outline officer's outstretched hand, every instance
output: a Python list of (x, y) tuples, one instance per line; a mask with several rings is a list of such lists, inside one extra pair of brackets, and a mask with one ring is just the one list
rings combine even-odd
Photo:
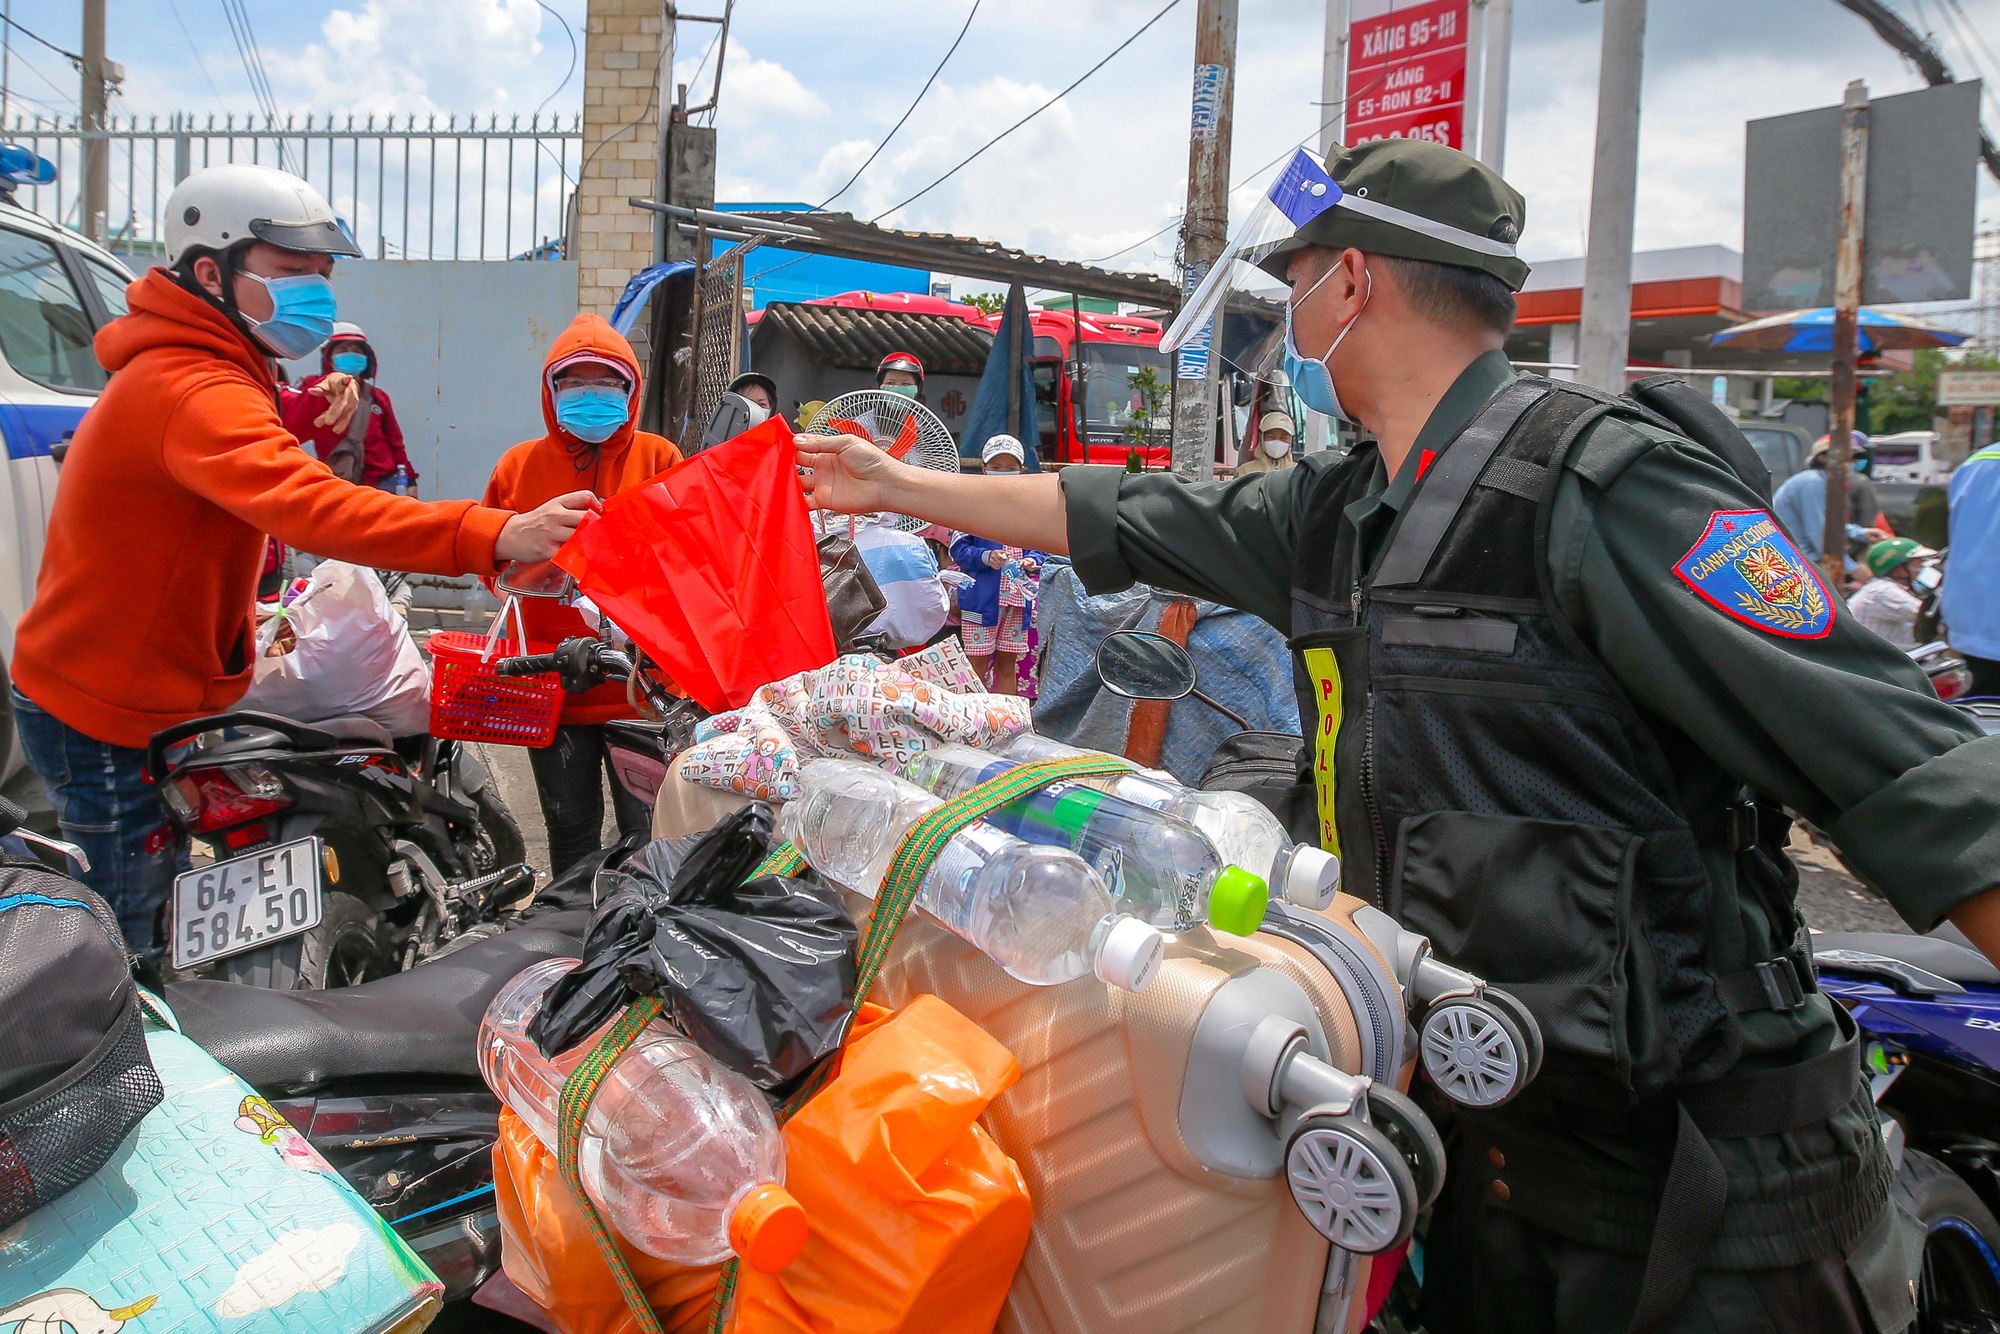
[(589, 490), (578, 490), (560, 496), (529, 512), (517, 513), (506, 522), (495, 544), (495, 563), (512, 561), (537, 562), (550, 559), (575, 531), (585, 514), (602, 508), (598, 499)]
[(894, 508), (889, 497), (912, 468), (895, 460), (868, 440), (854, 435), (825, 436), (804, 434), (794, 436), (797, 462), (802, 470), (801, 481), (810, 509), (849, 513), (862, 513)]

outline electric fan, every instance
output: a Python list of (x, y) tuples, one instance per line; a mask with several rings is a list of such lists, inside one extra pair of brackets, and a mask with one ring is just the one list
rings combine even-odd
[[(849, 434), (872, 440), (878, 447), (908, 465), (958, 473), (960, 467), (959, 449), (948, 429), (934, 413), (913, 399), (880, 389), (865, 389), (843, 394), (823, 404), (807, 424), (803, 433), (822, 435)], [(875, 517), (884, 525), (908, 532), (926, 527), (926, 521), (899, 514), (881, 513)], [(816, 514), (815, 518), (823, 524), (832, 516)]]

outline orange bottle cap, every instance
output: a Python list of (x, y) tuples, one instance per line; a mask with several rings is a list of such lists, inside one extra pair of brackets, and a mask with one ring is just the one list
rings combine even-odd
[(730, 1247), (749, 1266), (761, 1272), (775, 1273), (789, 1266), (800, 1254), (810, 1230), (805, 1210), (782, 1186), (764, 1182), (748, 1192), (732, 1212), (728, 1232)]

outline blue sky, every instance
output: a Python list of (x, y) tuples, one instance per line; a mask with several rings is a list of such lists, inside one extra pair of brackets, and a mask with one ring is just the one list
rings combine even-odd
[[(1848, 79), (1862, 76), (1879, 95), (1921, 87), (1919, 78), (1834, 0), (1653, 0), (1645, 82), (1638, 238), (1640, 246), (1740, 243), (1744, 119), (1835, 103)], [(1085, 86), (890, 223), (977, 235), (1063, 258), (1095, 260), (1131, 245), (1176, 217), (1184, 190), (1194, 0), (1185, 0)], [(844, 180), (900, 115), (963, 21), (971, 0), (739, 0), (721, 95), (719, 195), (726, 199), (819, 199)], [(520, 113), (579, 110), (580, 81), (561, 86), (572, 50), (560, 17), (581, 32), (581, 0), (247, 1), (279, 107), (296, 113)], [(963, 46), (904, 130), (840, 205), (870, 216), (902, 199), (1089, 67), (1154, 13), (1164, 0), (986, 0)], [(1519, 0), (1506, 173), (1530, 200), (1524, 250), (1532, 259), (1580, 254), (1586, 213), (1601, 5), (1565, 0)], [(128, 71), (119, 114), (250, 110), (249, 87), (218, 0), (110, 0), (110, 52)], [(1314, 131), (1318, 93), (1323, 0), (1242, 0), (1233, 177), (1240, 181)], [(1975, 59), (2000, 75), (1989, 51), (1960, 49), (1945, 21), (1960, 16), (2000, 51), (2000, 0), (1892, 0), (1919, 28), (1939, 27), (1949, 61), (1966, 78)], [(74, 110), (75, 76), (58, 57), (15, 36), (15, 111)], [(62, 47), (80, 43), (77, 0), (13, 0), (14, 19)], [(690, 79), (715, 28), (691, 23), (681, 26), (680, 77)], [(1160, 268), (1171, 258), (1172, 234), (1118, 256), (1117, 266)], [(2000, 195), (1983, 183), (1982, 215), (2000, 220)], [(2000, 131), (2000, 88), (1988, 100), (1987, 126)], [(1239, 209), (1254, 198), (1259, 180), (1236, 194)]]

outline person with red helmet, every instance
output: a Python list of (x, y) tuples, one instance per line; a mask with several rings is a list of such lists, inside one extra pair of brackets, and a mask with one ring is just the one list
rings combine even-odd
[[(418, 473), (408, 459), (400, 427), (388, 396), (374, 384), (378, 366), (377, 354), (359, 325), (340, 321), (322, 350), (322, 371), (280, 395), (281, 416), (287, 428), (339, 476), (377, 489), (394, 490), (399, 468), (413, 496)], [(343, 377), (354, 386), (355, 406), (345, 417), (328, 411), (329, 406), (344, 389)]]
[(878, 365), (875, 375), (876, 387), (922, 401), (925, 372), (921, 360), (909, 352), (897, 351), (886, 355)]

